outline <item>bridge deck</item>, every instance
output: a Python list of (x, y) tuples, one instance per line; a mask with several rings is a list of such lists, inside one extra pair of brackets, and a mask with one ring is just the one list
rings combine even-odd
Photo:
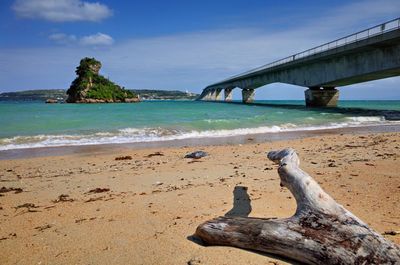
[[(384, 45), (392, 41), (400, 42), (400, 18), (398, 18), (379, 25), (347, 36), (330, 42), (307, 50), (287, 57), (240, 74), (210, 85), (205, 88), (205, 90), (219, 88), (236, 87), (239, 81), (243, 81), (250, 78), (254, 78), (258, 76), (264, 75), (269, 72), (273, 72), (285, 68), (292, 68), (309, 63), (341, 54), (350, 53), (357, 49), (359, 51), (369, 49), (378, 45)], [(382, 78), (400, 74), (397, 70), (387, 74), (387, 76), (383, 76), (371, 75), (370, 78), (365, 79), (361, 78), (361, 79), (354, 78), (354, 82), (360, 82)], [(253, 88), (267, 84), (268, 82), (259, 81), (259, 84), (253, 85)], [(278, 83), (280, 80), (276, 80)]]

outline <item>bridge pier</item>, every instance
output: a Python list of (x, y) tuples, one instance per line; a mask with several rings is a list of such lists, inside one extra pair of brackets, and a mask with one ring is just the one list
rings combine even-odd
[(245, 103), (250, 103), (254, 101), (255, 94), (255, 90), (253, 89), (242, 89), (242, 102)]
[(219, 88), (215, 89), (215, 99), (213, 100), (220, 101), (221, 99), (221, 94), (222, 88)]
[(228, 102), (231, 101), (232, 101), (233, 97), (233, 93), (232, 92), (234, 88), (225, 88), (224, 91), (224, 100)]
[(207, 100), (206, 98), (207, 101), (212, 101), (213, 99), (213, 90), (209, 90), (207, 94), (207, 98), (206, 96)]
[(205, 92), (205, 93), (202, 99), (206, 101), (210, 100), (210, 91), (208, 90), (206, 91)]
[(311, 87), (305, 91), (305, 96), (306, 106), (309, 107), (336, 107), (339, 96), (339, 90), (338, 90), (333, 87), (325, 87), (321, 89), (320, 87)]
[(215, 101), (216, 99), (216, 89), (211, 89), (209, 95), (209, 101)]
[(207, 90), (203, 90), (203, 91), (200, 97), (200, 100), (207, 100), (207, 96), (208, 94)]

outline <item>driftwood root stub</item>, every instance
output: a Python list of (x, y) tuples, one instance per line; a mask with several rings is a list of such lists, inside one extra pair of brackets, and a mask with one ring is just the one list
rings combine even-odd
[(376, 232), (349, 211), (339, 204), (324, 191), (313, 178), (299, 168), (299, 158), (293, 149), (289, 148), (278, 151), (268, 152), (268, 158), (280, 165), (278, 171), (282, 185), (289, 189), (296, 199), (297, 207), (295, 215), (289, 218), (277, 219), (242, 217), (219, 217), (199, 225), (196, 231), (195, 235), (202, 239), (207, 245), (220, 245), (231, 246), (274, 254), (309, 264), (400, 264), (400, 247)]

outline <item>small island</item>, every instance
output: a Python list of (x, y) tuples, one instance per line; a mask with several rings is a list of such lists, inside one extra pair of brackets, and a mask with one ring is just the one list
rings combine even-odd
[(98, 61), (94, 58), (85, 57), (81, 60), (79, 65), (76, 69), (77, 78), (72, 83), (70, 87), (67, 91), (68, 96), (66, 100), (67, 103), (112, 103), (117, 102), (134, 103), (140, 101), (139, 97), (133, 92), (120, 87), (98, 73), (102, 65), (100, 61)]
[(72, 83), (68, 90), (62, 89), (46, 89), (6, 92), (0, 93), (0, 102), (5, 101), (14, 101), (18, 102), (33, 101), (41, 101), (47, 103), (108, 103), (119, 102), (132, 103), (151, 100), (194, 100), (200, 95), (186, 91), (172, 90), (174, 91), (150, 89), (127, 89), (116, 84), (99, 74), (102, 64), (94, 58), (85, 57), (81, 60), (79, 65), (76, 69), (77, 78)]

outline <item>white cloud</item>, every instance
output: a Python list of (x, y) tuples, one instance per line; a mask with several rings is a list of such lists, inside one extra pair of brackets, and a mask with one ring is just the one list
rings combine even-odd
[(94, 22), (102, 20), (112, 15), (112, 10), (105, 5), (97, 2), (94, 3), (77, 0), (17, 0), (12, 7), (15, 12), (18, 16), (23, 18), (40, 19), (56, 22), (90, 21)]
[[(208, 85), (239, 73), (290, 55), (373, 25), (372, 22), (379, 23), (390, 19), (400, 12), (399, 3), (390, 0), (382, 3), (376, 16), (367, 6), (377, 9), (375, 1), (363, 1), (363, 16), (356, 15), (357, 19), (351, 18), (352, 14), (356, 14), (361, 6), (353, 4), (312, 17), (308, 20), (299, 21), (299, 26), (279, 30), (271, 29), (240, 28), (225, 30), (216, 30), (128, 40), (109, 45), (113, 42), (110, 36), (100, 33), (82, 38), (77, 38), (76, 43), (81, 45), (78, 50), (74, 45), (48, 48), (0, 50), (0, 72), (0, 84), (9, 85), (6, 89), (31, 88), (34, 83), (36, 87), (59, 88), (67, 88), (74, 77), (73, 71), (81, 58), (86, 56), (98, 58), (103, 64), (102, 73), (117, 83), (129, 88), (187, 89), (196, 92)], [(368, 83), (368, 87), (357, 85), (340, 89), (347, 98), (374, 97), (400, 99), (399, 85), (400, 77)], [(303, 98), (305, 88), (276, 84), (272, 84), (257, 91), (257, 98), (297, 98)], [(96, 50), (91, 47), (101, 44), (107, 45), (108, 49)], [(289, 87), (283, 91), (282, 87)]]
[(74, 43), (77, 41), (77, 37), (74, 35), (69, 35), (62, 33), (56, 33), (49, 35), (49, 39), (56, 42), (56, 43), (63, 44), (69, 44)]
[(114, 42), (113, 38), (107, 34), (99, 33), (78, 38), (74, 35), (68, 35), (64, 33), (55, 33), (48, 36), (49, 39), (59, 44), (67, 45), (78, 44), (85, 46), (98, 47), (105, 46), (109, 46), (113, 44)]
[(114, 41), (112, 37), (106, 34), (101, 33), (97, 33), (97, 34), (85, 36), (80, 39), (80, 44), (84, 45), (85, 46), (107, 46), (112, 45)]

